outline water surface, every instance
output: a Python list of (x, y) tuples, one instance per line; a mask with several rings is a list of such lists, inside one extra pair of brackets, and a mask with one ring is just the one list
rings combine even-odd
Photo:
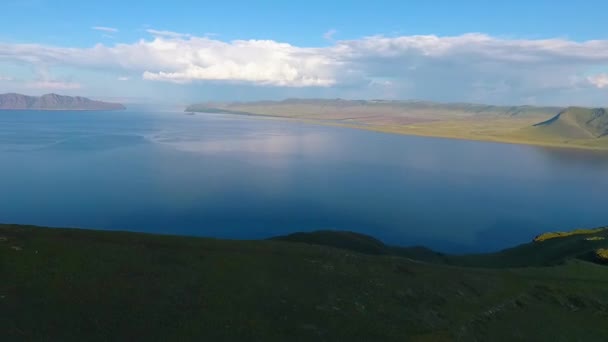
[(116, 112), (24, 112), (2, 111), (0, 115), (0, 222), (113, 229), (245, 239), (260, 238), (302, 230), (331, 229), (350, 230), (370, 234), (392, 244), (422, 244), (445, 251), (462, 252), (495, 250), (528, 241), (536, 234), (544, 231), (608, 225), (608, 211), (605, 203), (608, 186), (608, 153), (396, 135), (344, 128), (318, 126), (283, 120), (212, 114), (185, 115), (180, 113)]

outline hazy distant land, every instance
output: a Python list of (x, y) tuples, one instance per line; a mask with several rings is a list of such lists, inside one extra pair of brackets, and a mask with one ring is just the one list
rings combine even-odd
[(105, 102), (92, 100), (87, 98), (78, 96), (74, 97), (54, 94), (48, 94), (38, 97), (12, 93), (0, 94), (0, 110), (124, 110), (125, 108), (122, 104)]
[(343, 126), (378, 131), (403, 134), (536, 145), (596, 149), (608, 149), (608, 112), (601, 108), (514, 106), (500, 106), (460, 103), (439, 103), (420, 101), (349, 100), (290, 99), (282, 101), (237, 102), (227, 103), (210, 102), (192, 105), (186, 108), (186, 112), (198, 112), (269, 116), (296, 119), (322, 124)]

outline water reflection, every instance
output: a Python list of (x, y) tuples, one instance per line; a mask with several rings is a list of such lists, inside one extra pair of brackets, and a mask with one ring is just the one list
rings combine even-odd
[(566, 149), (542, 147), (535, 147), (540, 153), (540, 155), (548, 160), (559, 163), (565, 163), (579, 165), (583, 167), (592, 166), (608, 169), (608, 151), (600, 151), (577, 149)]
[(393, 244), (424, 244), (447, 251), (481, 251), (498, 249), (529, 240), (541, 231), (608, 225), (608, 214), (603, 204), (608, 184), (605, 176), (608, 165), (608, 156), (601, 153), (547, 149), (537, 147), (391, 135), (343, 128), (317, 126), (285, 121), (218, 115), (195, 115), (139, 113), (91, 113), (86, 116), (57, 112), (51, 117), (46, 113), (12, 114), (0, 118), (0, 189), (11, 196), (0, 196), (0, 221), (49, 225), (120, 229), (233, 238), (262, 238), (299, 230), (332, 229), (352, 230), (373, 235)]

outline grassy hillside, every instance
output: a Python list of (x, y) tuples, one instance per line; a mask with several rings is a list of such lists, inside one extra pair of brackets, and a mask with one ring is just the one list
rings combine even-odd
[(535, 125), (536, 129), (541, 131), (545, 134), (550, 134), (565, 138), (575, 139), (598, 138), (605, 137), (608, 133), (608, 112), (602, 108), (594, 108), (596, 109), (587, 108), (571, 107), (561, 112), (551, 119)]
[(365, 254), (380, 255), (390, 255), (414, 259), (420, 261), (440, 263), (448, 263), (449, 256), (444, 254), (433, 251), (423, 246), (407, 247), (393, 246), (387, 245), (380, 241), (372, 237), (362, 234), (344, 231), (339, 231), (321, 230), (323, 231), (304, 232), (300, 232), (272, 238), (271, 240), (326, 246), (348, 250)]
[(596, 252), (601, 249), (608, 248), (608, 229), (602, 229), (588, 230), (588, 234), (580, 234), (562, 235), (558, 237), (533, 242), (495, 253), (477, 255), (457, 256), (451, 257), (449, 262), (463, 266), (490, 267), (496, 268), (505, 267), (553, 266), (563, 264), (573, 260), (583, 260), (591, 262), (601, 263), (599, 258), (596, 257)]
[[(234, 241), (128, 233), (0, 225), (0, 326), (3, 341), (45, 340), (62, 341), (170, 340), (215, 341), (504, 341), (520, 340), (541, 341), (608, 341), (608, 267), (575, 258), (580, 252), (560, 253), (563, 262), (551, 267), (537, 267), (542, 263), (532, 259), (526, 268), (501, 269), (458, 266), (424, 262), (394, 255), (389, 251), (367, 254), (352, 251), (349, 246), (384, 246), (375, 239), (354, 234), (324, 232), (315, 236), (316, 244), (306, 243), (307, 235), (299, 235), (299, 243), (284, 241)], [(553, 244), (558, 238), (523, 247), (525, 254), (515, 253), (510, 257), (525, 259), (533, 255), (536, 246), (543, 255), (547, 250), (566, 249)], [(319, 235), (323, 244), (341, 244), (341, 248), (319, 245)], [(417, 250), (426, 255), (429, 250), (409, 249), (413, 256)], [(579, 247), (579, 240), (562, 239)]]
[(425, 262), (457, 266), (496, 268), (531, 267), (553, 266), (563, 264), (573, 260), (587, 261), (602, 264), (603, 260), (597, 256), (597, 252), (608, 247), (608, 228), (598, 228), (594, 229), (580, 229), (569, 232), (557, 232), (541, 234), (532, 242), (494, 253), (467, 255), (449, 255), (436, 252), (424, 247), (407, 247), (389, 246), (369, 236), (350, 232), (330, 231), (320, 231), (305, 233), (299, 233), (273, 238), (275, 240), (327, 246), (349, 250), (367, 254), (380, 255), (392, 255)]
[(475, 104), (457, 103), (446, 104), (421, 101), (362, 101), (307, 99), (293, 99), (277, 102), (272, 101), (223, 103), (206, 103), (189, 106), (186, 110), (190, 112), (198, 112), (264, 116), (296, 119), (318, 124), (342, 126), (390, 133), (463, 139), (548, 146), (594, 149), (608, 149), (607, 121), (605, 112), (601, 109), (520, 106), (495, 106)]

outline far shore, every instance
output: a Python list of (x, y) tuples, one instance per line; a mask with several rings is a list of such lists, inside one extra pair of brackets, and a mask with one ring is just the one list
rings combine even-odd
[[(533, 146), (596, 151), (608, 151), (608, 138), (603, 138), (596, 141), (587, 139), (559, 141), (553, 140), (538, 140), (520, 135), (491, 135), (475, 134), (471, 132), (475, 123), (471, 120), (438, 121), (409, 125), (376, 125), (342, 122), (344, 120), (327, 120), (311, 119), (271, 114), (264, 114), (244, 112), (226, 112), (210, 113), (211, 114), (231, 115), (266, 118), (281, 119), (316, 125), (340, 127), (384, 133), (424, 137), (474, 141)], [(538, 119), (531, 119), (487, 120), (486, 125), (496, 123), (498, 128), (506, 130), (511, 129), (515, 131), (519, 128), (534, 124)], [(451, 130), (445, 126), (456, 123), (461, 126)], [(204, 112), (186, 111), (188, 113), (196, 113), (205, 114)], [(504, 124), (510, 120), (516, 122)]]

